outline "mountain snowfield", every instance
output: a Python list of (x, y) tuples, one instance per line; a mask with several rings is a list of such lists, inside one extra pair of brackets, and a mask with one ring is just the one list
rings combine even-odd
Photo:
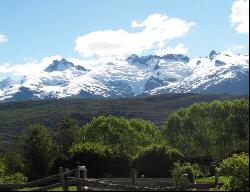
[(35, 99), (42, 99), (72, 97), (83, 98), (119, 98), (168, 93), (187, 93), (191, 92), (198, 93), (219, 93), (242, 94), (248, 94), (249, 90), (249, 55), (242, 55), (225, 52), (219, 53), (212, 51), (209, 56), (191, 59), (185, 55), (177, 54), (170, 54), (163, 56), (159, 56), (153, 55), (140, 57), (136, 55), (132, 55), (126, 59), (118, 59), (110, 58), (110, 62), (101, 62), (90, 68), (83, 62), (76, 64), (65, 59), (59, 60), (55, 60), (51, 63), (47, 63), (46, 67), (35, 73), (16, 78), (15, 76), (7, 75), (0, 71), (0, 101), (11, 101)]

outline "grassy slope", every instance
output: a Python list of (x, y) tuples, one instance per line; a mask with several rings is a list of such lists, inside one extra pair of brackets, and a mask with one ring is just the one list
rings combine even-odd
[(216, 99), (219, 100), (241, 98), (236, 96), (224, 95), (209, 95), (187, 94), (181, 94), (176, 95), (163, 95), (143, 98), (129, 99), (103, 100), (64, 99), (56, 100), (27, 101), (25, 102), (0, 103), (0, 141), (2, 141), (3, 146), (9, 146), (17, 134), (21, 133), (29, 124), (41, 124), (47, 126), (53, 134), (54, 133), (57, 125), (65, 116), (70, 116), (74, 118), (82, 125), (88, 122), (93, 118), (102, 115), (112, 115), (123, 116), (127, 118), (139, 118), (152, 121), (158, 126), (161, 127), (164, 123), (170, 113), (182, 107), (186, 107), (194, 103), (203, 101), (210, 102)]

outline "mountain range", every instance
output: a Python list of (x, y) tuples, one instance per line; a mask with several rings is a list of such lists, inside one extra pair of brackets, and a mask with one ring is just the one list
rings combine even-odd
[(191, 58), (185, 55), (179, 54), (169, 54), (162, 56), (153, 55), (145, 56), (139, 56), (134, 54), (125, 59), (110, 58), (110, 62), (103, 62), (89, 69), (85, 64), (78, 65), (65, 59), (59, 60), (55, 60), (38, 73), (24, 76), (20, 78), (15, 78), (12, 76), (1, 78), (0, 72), (0, 101), (4, 102), (7, 101), (32, 100), (59, 98), (88, 98), (92, 99), (101, 98), (127, 98), (170, 93), (210, 93), (249, 94), (249, 55), (244, 55), (225, 52), (220, 53), (212, 50), (209, 55), (205, 57)]

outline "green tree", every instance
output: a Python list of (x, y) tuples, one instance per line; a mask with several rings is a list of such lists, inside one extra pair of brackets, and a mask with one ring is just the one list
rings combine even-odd
[(95, 118), (81, 129), (81, 136), (80, 143), (90, 142), (95, 143), (99, 143), (105, 146), (110, 146), (115, 154), (125, 154), (132, 158), (137, 155), (140, 150), (145, 147), (152, 144), (157, 144), (166, 143), (165, 139), (159, 130), (155, 125), (147, 121), (140, 120), (136, 119), (128, 120), (121, 117), (110, 116), (104, 117), (106, 116), (99, 116), (101, 117)]
[(69, 117), (67, 117), (59, 124), (57, 132), (58, 132), (57, 135), (58, 144), (61, 151), (64, 152), (68, 151), (68, 150), (76, 141), (78, 134), (79, 130), (77, 122)]
[(197, 103), (187, 108), (178, 110), (170, 115), (164, 127), (164, 132), (170, 144), (175, 147), (188, 156), (195, 156), (199, 155), (210, 156), (217, 159), (222, 159), (235, 151), (249, 151), (249, 101), (245, 99), (239, 99), (241, 100), (227, 101), (215, 101), (211, 103)]
[(224, 159), (217, 170), (221, 175), (225, 175), (230, 177), (229, 182), (224, 185), (223, 188), (228, 191), (249, 191), (249, 154), (243, 153), (239, 154), (235, 154), (231, 157)]
[(24, 134), (20, 137), (21, 139), (21, 143), (22, 154), (24, 161), (26, 169), (26, 173), (29, 178), (32, 179), (36, 179), (40, 177), (47, 176), (53, 163), (55, 154), (56, 152), (56, 148), (52, 141), (52, 139), (47, 129), (47, 128), (44, 127), (40, 125), (33, 125), (29, 127), (28, 127)]

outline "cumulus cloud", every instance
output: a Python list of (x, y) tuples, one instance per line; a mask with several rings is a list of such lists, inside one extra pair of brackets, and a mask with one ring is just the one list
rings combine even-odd
[(62, 59), (62, 57), (58, 55), (54, 55), (56, 56), (46, 57), (39, 61), (36, 60), (28, 62), (24, 64), (12, 65), (8, 64), (0, 65), (0, 79), (4, 78), (5, 77), (17, 77), (24, 76), (33, 75), (37, 74), (43, 70), (50, 64), (54, 61), (52, 60), (58, 60)]
[(155, 14), (148, 16), (143, 22), (135, 21), (131, 23), (131, 29), (137, 29), (138, 32), (129, 32), (123, 29), (115, 30), (96, 31), (82, 36), (78, 37), (75, 42), (75, 50), (85, 57), (98, 56), (104, 57), (107, 56), (125, 56), (133, 53), (137, 54), (141, 54), (145, 51), (151, 50), (164, 47), (169, 40), (180, 37), (184, 36), (191, 28), (195, 26), (195, 22), (188, 22), (178, 18), (172, 18), (165, 15), (159, 14)]
[(157, 55), (162, 56), (168, 54), (187, 54), (187, 53), (189, 49), (190, 48), (185, 47), (185, 45), (181, 44), (176, 45), (178, 46), (172, 47), (170, 46), (165, 48), (156, 50), (154, 53)]
[(235, 0), (232, 6), (232, 12), (230, 17), (231, 19), (231, 23), (235, 24), (237, 33), (244, 33), (249, 34), (249, 0)]
[(7, 42), (7, 37), (5, 35), (1, 34), (0, 35), (0, 44), (3, 43)]

